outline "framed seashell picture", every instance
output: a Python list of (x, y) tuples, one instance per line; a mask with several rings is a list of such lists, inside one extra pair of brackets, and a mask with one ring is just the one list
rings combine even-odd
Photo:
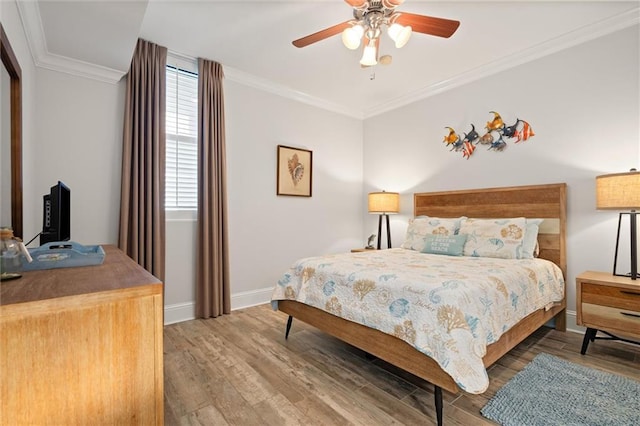
[(304, 149), (291, 147), (282, 145), (277, 145), (277, 195), (281, 195), (311, 197), (312, 193), (312, 151)]

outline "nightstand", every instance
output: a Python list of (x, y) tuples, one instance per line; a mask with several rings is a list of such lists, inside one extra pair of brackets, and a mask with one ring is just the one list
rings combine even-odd
[(378, 250), (374, 248), (369, 249), (365, 248), (358, 248), (356, 249), (351, 249), (351, 252), (353, 253), (360, 252), (364, 252), (374, 251)]
[[(587, 327), (582, 346), (581, 354), (585, 354), (589, 343), (596, 339), (619, 340), (640, 345), (640, 342), (620, 337), (613, 333), (622, 334), (631, 338), (640, 339), (640, 280), (632, 280), (627, 277), (615, 276), (611, 273), (588, 271), (582, 273), (576, 277), (577, 317), (577, 324)], [(595, 337), (599, 331), (609, 337)]]

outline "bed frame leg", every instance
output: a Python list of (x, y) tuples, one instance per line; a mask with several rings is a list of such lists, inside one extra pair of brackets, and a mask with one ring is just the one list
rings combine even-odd
[(293, 317), (291, 316), (289, 316), (287, 322), (285, 334), (285, 340), (287, 340), (292, 324)]
[(442, 388), (436, 385), (434, 385), (434, 389), (435, 405), (436, 410), (437, 424), (438, 426), (442, 426), (443, 424), (443, 405), (442, 392)]

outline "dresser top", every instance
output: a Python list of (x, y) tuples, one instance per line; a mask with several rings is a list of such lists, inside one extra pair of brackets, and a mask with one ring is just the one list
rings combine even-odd
[(575, 279), (580, 282), (584, 282), (601, 285), (610, 286), (614, 286), (622, 288), (626, 288), (640, 291), (640, 279), (633, 280), (629, 277), (620, 276), (616, 276), (609, 272), (595, 271), (586, 271), (579, 274)]
[(158, 285), (161, 290), (162, 282), (135, 262), (123, 252), (113, 245), (103, 245), (105, 256), (103, 263), (99, 265), (80, 267), (61, 268), (23, 272), (21, 278), (0, 283), (0, 306), (18, 303), (31, 302), (48, 299), (136, 287), (148, 285)]

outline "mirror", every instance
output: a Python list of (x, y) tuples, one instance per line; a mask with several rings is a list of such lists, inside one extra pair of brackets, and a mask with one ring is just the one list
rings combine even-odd
[[(0, 23), (0, 54), (3, 66), (1, 75), (2, 80), (1, 93), (0, 136), (2, 136), (0, 158), (2, 164), (0, 168), (2, 175), (2, 207), (0, 211), (0, 227), (10, 222), (15, 236), (23, 238), (22, 181), (22, 114), (21, 69), (3, 28)], [(5, 209), (4, 206), (9, 190), (5, 191), (6, 182), (10, 182), (10, 209)], [(10, 218), (6, 217), (10, 211)]]

